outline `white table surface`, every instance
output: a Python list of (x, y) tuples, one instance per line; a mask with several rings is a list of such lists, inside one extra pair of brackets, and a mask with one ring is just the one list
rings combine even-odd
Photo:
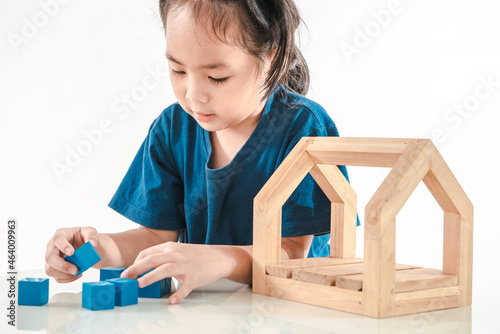
[[(166, 297), (159, 299), (140, 298), (138, 304), (104, 311), (89, 311), (81, 307), (81, 292), (82, 282), (98, 280), (99, 270), (91, 269), (84, 273), (83, 279), (67, 284), (59, 284), (50, 278), (49, 303), (43, 307), (27, 306), (19, 306), (17, 312), (17, 330), (7, 325), (7, 317), (2, 317), (0, 333), (93, 333), (191, 333), (366, 333), (500, 333), (496, 320), (500, 315), (500, 309), (491, 306), (498, 305), (497, 299), (492, 296), (497, 304), (487, 303), (487, 298), (475, 298), (472, 306), (383, 319), (376, 319), (251, 293), (250, 287), (225, 280), (216, 283), (208, 287), (193, 291), (187, 298), (177, 305), (169, 305)], [(19, 272), (17, 280), (27, 277), (46, 277), (42, 269)], [(6, 275), (0, 280), (0, 290), (3, 296), (2, 306), (7, 305), (7, 286)], [(487, 297), (484, 293), (480, 291), (481, 296)]]

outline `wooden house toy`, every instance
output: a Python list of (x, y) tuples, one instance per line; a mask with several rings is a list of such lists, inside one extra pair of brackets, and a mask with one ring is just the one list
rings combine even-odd
[[(253, 238), (253, 292), (372, 317), (379, 318), (471, 305), (472, 279), (473, 206), (437, 149), (429, 139), (342, 138), (334, 137), (306, 137), (301, 139), (264, 186), (254, 199)], [(287, 260), (281, 262), (281, 207), (309, 172), (331, 202), (331, 248), (330, 257)], [(395, 235), (396, 216), (420, 182), (424, 182), (444, 213), (443, 269), (426, 269), (411, 265), (395, 264)], [(393, 168), (365, 207), (364, 259), (355, 258), (357, 198), (356, 194), (336, 165), (387, 167)]]

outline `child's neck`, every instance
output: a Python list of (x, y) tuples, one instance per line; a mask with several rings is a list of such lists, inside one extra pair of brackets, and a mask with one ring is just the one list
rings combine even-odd
[(215, 169), (221, 168), (229, 164), (238, 152), (243, 146), (249, 138), (257, 126), (260, 119), (261, 113), (251, 116), (236, 126), (218, 131), (210, 132), (210, 138), (212, 147), (212, 151), (210, 159), (210, 168)]

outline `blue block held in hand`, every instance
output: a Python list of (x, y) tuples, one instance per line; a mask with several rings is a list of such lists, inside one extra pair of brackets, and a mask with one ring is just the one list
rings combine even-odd
[(77, 266), (79, 270), (75, 276), (78, 276), (88, 269), (90, 268), (101, 260), (100, 256), (98, 254), (90, 242), (87, 242), (76, 250), (72, 256), (67, 256), (63, 259)]
[(126, 306), (136, 304), (138, 303), (138, 284), (137, 280), (133, 279), (121, 278), (113, 278), (105, 281), (114, 284), (115, 288), (115, 306)]
[(18, 296), (18, 305), (40, 306), (44, 305), (48, 303), (49, 289), (49, 278), (24, 278), (18, 282), (19, 291)]
[(113, 283), (107, 282), (86, 282), (82, 284), (82, 307), (91, 310), (102, 310), (113, 309), (115, 305), (115, 287)]

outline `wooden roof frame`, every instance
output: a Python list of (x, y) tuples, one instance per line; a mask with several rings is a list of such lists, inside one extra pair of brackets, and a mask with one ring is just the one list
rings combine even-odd
[[(374, 317), (384, 317), (467, 305), (471, 305), (472, 285), (472, 256), (473, 206), (467, 196), (433, 143), (427, 139), (304, 137), (297, 144), (256, 196), (254, 200), (253, 257), (253, 292), (323, 306)], [(365, 207), (365, 223), (362, 291), (351, 291), (333, 287), (329, 289), (305, 282), (294, 281), (268, 275), (266, 267), (281, 263), (281, 207), (309, 172), (332, 203), (331, 232), (331, 258), (354, 258), (356, 246), (356, 194), (336, 165), (388, 167), (393, 168)], [(395, 217), (411, 195), (420, 181), (424, 182), (444, 212), (443, 273), (458, 276), (458, 286), (402, 293), (395, 293)]]

